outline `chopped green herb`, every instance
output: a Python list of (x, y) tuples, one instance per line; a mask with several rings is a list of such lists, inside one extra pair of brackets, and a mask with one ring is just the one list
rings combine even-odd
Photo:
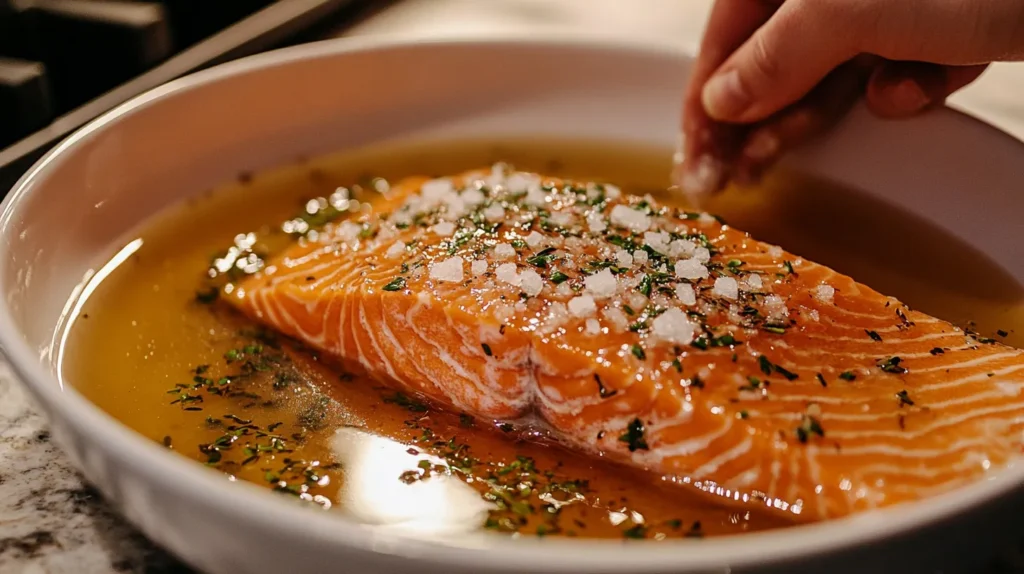
[(798, 275), (795, 271), (791, 262), (787, 260), (785, 260), (782, 265), (785, 270), (786, 270), (788, 274), (794, 275)]
[(796, 433), (798, 440), (802, 443), (806, 443), (812, 434), (818, 435), (820, 437), (824, 437), (825, 433), (818, 420), (813, 416), (805, 414), (802, 419), (799, 427), (797, 428)]
[(638, 450), (648, 450), (648, 446), (644, 437), (645, 429), (643, 424), (639, 418), (636, 418), (628, 425), (626, 433), (620, 436), (618, 440), (628, 444), (629, 452), (634, 452)]
[(677, 371), (680, 375), (683, 371), (683, 367), (681, 362), (678, 357), (672, 360), (672, 365)]
[(910, 406), (916, 405), (914, 401), (910, 398), (906, 390), (901, 390), (900, 392), (896, 393), (896, 395), (899, 401), (899, 406), (901, 407), (905, 405)]
[(557, 285), (562, 283), (569, 279), (569, 276), (562, 272), (555, 270), (557, 271), (553, 271), (549, 277), (550, 280)]
[(702, 350), (707, 350), (709, 345), (708, 341), (706, 337), (702, 335), (691, 342), (691, 346), (695, 347)]
[(599, 394), (600, 398), (609, 398), (617, 394), (618, 390), (610, 390), (605, 387), (599, 375), (595, 373), (594, 375), (594, 379), (598, 386)]
[(627, 314), (632, 316), (636, 314), (636, 313), (631, 307), (627, 305), (623, 305), (622, 307), (623, 309)]
[(395, 277), (382, 288), (385, 291), (398, 291), (402, 289), (406, 286), (406, 279), (403, 277)]
[(823, 388), (824, 387), (828, 387), (827, 383), (825, 379), (821, 373), (816, 373), (816, 378)]
[(398, 392), (393, 395), (385, 399), (385, 403), (395, 404), (404, 408), (412, 412), (425, 412), (429, 409), (425, 404), (400, 392)]
[(936, 347), (929, 350), (930, 354), (934, 356), (944, 354), (945, 351), (941, 348), (940, 347)]
[(737, 413), (738, 418), (745, 420), (749, 417), (749, 414), (747, 410), (742, 410)]
[(512, 247), (516, 249), (524, 249), (528, 246), (527, 245), (525, 241), (517, 238), (511, 242)]
[(638, 289), (644, 296), (650, 296), (652, 288), (652, 280), (650, 275), (644, 274), (639, 284)]
[(884, 372), (895, 374), (904, 374), (909, 371), (905, 368), (900, 366), (901, 358), (897, 356), (894, 356), (887, 359), (877, 361), (877, 366)]
[(492, 356), (492, 350), (490, 346), (486, 343), (482, 343), (482, 348), (486, 356)]
[(705, 385), (701, 378), (695, 374), (691, 380), (689, 386), (700, 389), (704, 389)]
[(631, 348), (632, 354), (637, 358), (641, 360), (646, 360), (646, 354), (643, 348), (639, 344), (634, 344)]
[(623, 531), (623, 536), (628, 539), (642, 539), (646, 538), (647, 533), (647, 529), (644, 525), (640, 524), (636, 524), (630, 528)]
[(873, 340), (877, 342), (882, 342), (882, 338), (876, 331), (870, 330), (865, 330), (865, 331), (869, 337)]
[(1000, 329), (1001, 330), (997, 330), (997, 335), (1000, 337), (1004, 338), (1008, 336), (1009, 335), (1008, 331)]
[(763, 330), (776, 334), (786, 334), (786, 328), (782, 326), (774, 325), (769, 325), (767, 324), (763, 326)]
[(221, 291), (215, 286), (210, 286), (210, 287), (197, 291), (195, 297), (196, 301), (203, 304), (208, 304), (212, 303), (218, 299)]
[(854, 381), (856, 379), (856, 375), (851, 371), (845, 371), (839, 374), (839, 378), (845, 381), (850, 382)]

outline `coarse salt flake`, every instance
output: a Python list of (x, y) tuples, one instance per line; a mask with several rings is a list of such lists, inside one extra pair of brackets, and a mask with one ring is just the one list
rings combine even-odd
[(480, 190), (471, 188), (463, 191), (461, 194), (461, 198), (465, 205), (469, 207), (474, 207), (483, 203), (487, 199)]
[(688, 344), (693, 340), (696, 329), (696, 325), (692, 323), (685, 313), (679, 309), (672, 307), (654, 319), (651, 325), (651, 335), (660, 340), (680, 345)]
[(816, 299), (823, 303), (830, 304), (833, 302), (835, 293), (835, 288), (827, 284), (820, 284), (815, 289), (813, 294)]
[(585, 278), (584, 283), (586, 291), (592, 295), (595, 299), (604, 299), (610, 297), (615, 294), (618, 286), (617, 280), (609, 268), (596, 273)]
[(534, 271), (529, 269), (522, 272), (519, 276), (520, 286), (527, 296), (534, 297), (540, 294), (544, 286), (544, 282), (540, 275)]
[(547, 196), (539, 185), (531, 185), (528, 189), (524, 200), (526, 204), (535, 207), (544, 207), (547, 202)]
[(588, 318), (585, 323), (585, 330), (586, 334), (593, 336), (594, 335), (600, 334), (601, 328), (600, 322), (594, 318)]
[(768, 248), (768, 254), (773, 258), (780, 258), (783, 256), (784, 252), (782, 248), (775, 245), (773, 245)]
[(488, 265), (486, 261), (482, 260), (475, 260), (471, 265), (471, 272), (474, 276), (478, 276), (483, 274), (487, 271)]
[(499, 203), (492, 203), (491, 205), (484, 209), (483, 214), (487, 221), (492, 222), (496, 222), (505, 218), (505, 210)]
[(430, 265), (430, 278), (440, 281), (451, 282), (461, 282), (463, 279), (463, 268), (464, 262), (463, 258), (459, 256), (455, 256), (440, 262), (434, 263)]
[(506, 243), (500, 243), (495, 246), (494, 250), (494, 254), (496, 258), (503, 259), (508, 259), (514, 257), (516, 254), (515, 250), (510, 244)]
[(760, 275), (756, 274), (751, 274), (745, 278), (747, 286), (752, 290), (759, 290), (763, 288), (763, 281)]
[(592, 316), (596, 311), (596, 306), (594, 298), (589, 295), (585, 294), (574, 298), (569, 301), (568, 306), (569, 311), (574, 317), (582, 318)]
[(618, 199), (622, 195), (620, 187), (610, 184), (605, 184), (604, 187), (605, 195), (607, 199), (612, 200)]
[(338, 226), (338, 236), (344, 241), (352, 241), (357, 239), (363, 228), (359, 225), (349, 221), (345, 221)]
[(678, 239), (670, 242), (667, 249), (666, 254), (671, 257), (676, 258), (689, 257), (694, 254), (696, 246), (692, 241), (682, 239)]
[(642, 233), (650, 229), (651, 223), (651, 218), (645, 213), (624, 205), (616, 205), (612, 210), (610, 214), (611, 223), (617, 226), (625, 228), (637, 233)]
[(570, 226), (573, 220), (573, 214), (568, 212), (560, 211), (550, 213), (549, 220), (552, 224), (562, 227)]
[(531, 233), (525, 237), (525, 241), (530, 248), (535, 248), (539, 246), (545, 240), (545, 236), (541, 234), (536, 231), (531, 231)]
[(438, 200), (443, 196), (454, 191), (452, 181), (446, 178), (441, 178), (424, 182), (421, 187), (421, 193), (427, 200)]
[(433, 226), (433, 231), (437, 234), (443, 237), (451, 236), (454, 232), (455, 226), (452, 222), (448, 221), (442, 221)]
[(599, 211), (594, 210), (587, 213), (586, 218), (589, 231), (593, 233), (600, 233), (606, 230), (607, 226), (602, 215)]
[(407, 246), (404, 242), (400, 241), (396, 241), (386, 250), (385, 255), (386, 258), (391, 259), (395, 258), (401, 255), (405, 252)]
[(696, 294), (694, 289), (691, 285), (684, 283), (677, 284), (675, 289), (676, 295), (680, 303), (687, 306), (691, 306), (696, 304)]
[(669, 248), (670, 237), (668, 233), (661, 231), (659, 232), (644, 232), (643, 239), (644, 243), (659, 253), (666, 253)]
[(649, 259), (649, 254), (645, 251), (639, 250), (633, 253), (633, 260), (635, 264), (640, 265), (645, 265)]
[(693, 258), (703, 263), (707, 263), (710, 259), (710, 253), (708, 249), (702, 246), (694, 249)]
[(617, 331), (622, 331), (626, 329), (629, 324), (629, 320), (625, 313), (621, 309), (610, 307), (602, 311), (602, 315), (607, 322)]
[(683, 279), (694, 280), (706, 278), (709, 276), (708, 270), (701, 261), (695, 258), (690, 258), (677, 261), (674, 268), (676, 276)]
[(624, 249), (620, 249), (616, 252), (615, 256), (617, 263), (622, 267), (631, 267), (633, 264), (633, 255)]
[(715, 295), (728, 299), (735, 300), (738, 296), (738, 284), (735, 278), (729, 277), (717, 277), (712, 290)]
[(495, 275), (498, 280), (516, 286), (520, 285), (520, 278), (516, 264), (512, 263), (505, 263), (496, 267)]

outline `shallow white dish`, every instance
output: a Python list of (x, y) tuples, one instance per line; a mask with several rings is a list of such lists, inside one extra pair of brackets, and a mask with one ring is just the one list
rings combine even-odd
[[(396, 138), (486, 138), (544, 135), (671, 146), (675, 138), (679, 95), (690, 60), (669, 48), (580, 39), (466, 38), (451, 41), (365, 40), (313, 44), (257, 56), (196, 74), (146, 94), (98, 119), (57, 147), (24, 176), (3, 203), (0, 224), (0, 345), (50, 418), (54, 435), (90, 480), (132, 521), (150, 537), (201, 570), (218, 573), (315, 571), (372, 572), (725, 572), (806, 571), (857, 572), (952, 570), (984, 560), (1015, 531), (1009, 519), (1020, 515), (1024, 465), (994, 473), (991, 479), (931, 500), (826, 523), (739, 537), (667, 543), (621, 543), (561, 539), (515, 540), (497, 536), (478, 536), (442, 542), (408, 539), (363, 527), (336, 513), (312, 512), (249, 485), (235, 484), (140, 437), (58, 382), (52, 344), (59, 339), (67, 302), (88, 272), (112, 254), (116, 241), (157, 211), (239, 174), (349, 147)], [(954, 112), (941, 111), (908, 123), (881, 123), (858, 110), (831, 138), (793, 160), (802, 168), (859, 188), (944, 227), (1003, 266), (1019, 282), (1024, 281), (1024, 243), (1016, 240), (1024, 208), (1024, 146), (998, 131)]]

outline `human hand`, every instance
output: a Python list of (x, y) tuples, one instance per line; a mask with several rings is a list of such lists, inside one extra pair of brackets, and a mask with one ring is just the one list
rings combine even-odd
[(908, 117), (941, 103), (952, 93), (976, 79), (991, 61), (1024, 59), (1024, 3), (1017, 0), (733, 0), (716, 0), (684, 98), (682, 138), (674, 179), (684, 193), (696, 201), (722, 188), (729, 181), (752, 183), (785, 152), (830, 128), (863, 95), (871, 111), (886, 118)]

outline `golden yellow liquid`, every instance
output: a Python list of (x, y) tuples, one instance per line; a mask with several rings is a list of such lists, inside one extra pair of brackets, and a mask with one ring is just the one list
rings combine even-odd
[[(488, 528), (523, 535), (671, 538), (729, 534), (787, 526), (787, 521), (758, 511), (730, 508), (644, 475), (490, 428), (483, 422), (387, 399), (394, 395), (370, 382), (345, 376), (336, 367), (288, 344), (251, 353), (255, 361), (281, 355), (288, 375), (282, 385), (274, 370), (256, 372), (223, 388), (233, 390), (219, 395), (187, 389), (197, 377), (215, 380), (236, 372), (242, 361), (227, 364), (224, 355), (253, 344), (251, 336), (239, 334), (252, 324), (228, 310), (194, 300), (213, 255), (223, 250), (238, 233), (271, 229), (300, 211), (307, 200), (373, 177), (395, 180), (413, 174), (444, 175), (504, 160), (522, 169), (577, 179), (610, 181), (633, 193), (651, 193), (666, 203), (668, 156), (664, 151), (556, 141), (495, 143), (478, 142), (392, 146), (351, 152), (249, 176), (168, 212), (143, 230), (141, 247), (97, 287), (74, 324), (64, 354), (65, 380), (123, 423), (176, 452), (242, 479), (279, 489), (286, 487), (323, 506), (348, 508), (370, 521), (390, 520), (374, 510), (404, 496), (398, 490), (443, 482), (442, 478), (415, 479), (435, 471), (418, 466), (425, 455), (450, 453), (453, 445), (479, 462), (467, 472), (440, 472), (484, 494), (502, 492), (504, 509), (488, 513)], [(986, 257), (920, 219), (872, 201), (861, 193), (790, 174), (779, 174), (757, 189), (729, 191), (708, 207), (738, 228), (851, 276), (922, 311), (962, 324), (973, 320), (982, 334), (1011, 331), (1004, 341), (1021, 346), (1024, 321), (1024, 288)], [(349, 426), (385, 441), (376, 456), (340, 461), (330, 446), (336, 430)], [(233, 433), (244, 432), (215, 462), (203, 447)], [(426, 506), (405, 509), (405, 516), (432, 512), (421, 528), (452, 526)], [(443, 490), (405, 497), (410, 507), (448, 494)], [(516, 467), (531, 461), (528, 473)]]

